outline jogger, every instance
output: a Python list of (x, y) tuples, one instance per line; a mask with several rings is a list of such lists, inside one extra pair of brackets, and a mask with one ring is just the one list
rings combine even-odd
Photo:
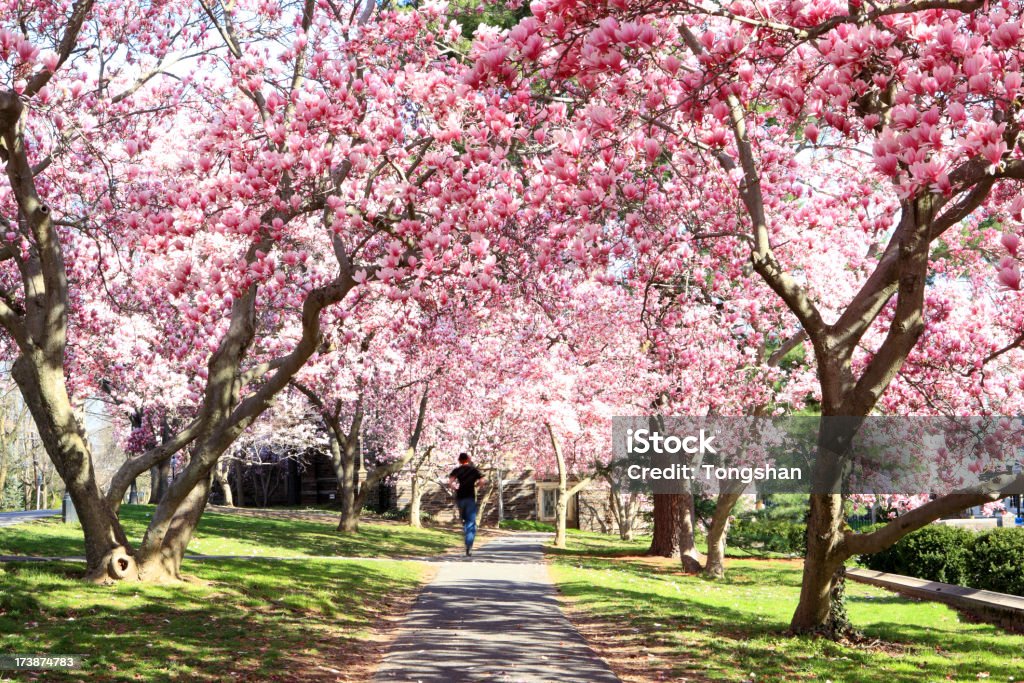
[(456, 488), (456, 501), (463, 524), (466, 552), (467, 556), (471, 555), (476, 532), (476, 519), (478, 508), (477, 502), (475, 498), (476, 488), (485, 482), (484, 476), (472, 463), (469, 455), (461, 452), (458, 458), (459, 465), (449, 474), (449, 483), (451, 487)]
[(464, 531), (465, 543), (467, 551), (469, 555), (475, 539), (476, 529), (476, 520), (478, 509), (478, 505), (476, 499), (466, 498), (456, 500), (459, 509)]

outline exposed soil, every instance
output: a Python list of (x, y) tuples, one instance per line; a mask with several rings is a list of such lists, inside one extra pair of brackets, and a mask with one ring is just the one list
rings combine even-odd
[(576, 606), (573, 602), (559, 592), (558, 598), (563, 611), (594, 652), (603, 659), (623, 683), (648, 683), (654, 681), (677, 681), (684, 680), (690, 683), (698, 683), (711, 680), (701, 670), (688, 668), (688, 663), (674, 653), (672, 648), (659, 640), (656, 634), (644, 633), (630, 627), (625, 623), (613, 624)]
[[(373, 679), (374, 674), (398, 631), (402, 622), (416, 601), (420, 591), (391, 595), (379, 603), (369, 631), (358, 640), (338, 634), (317, 634), (317, 649), (332, 655), (322, 659), (308, 656), (291, 659), (281, 673), (280, 681), (292, 683), (365, 683)], [(423, 586), (433, 580), (437, 571), (436, 567), (428, 565)]]

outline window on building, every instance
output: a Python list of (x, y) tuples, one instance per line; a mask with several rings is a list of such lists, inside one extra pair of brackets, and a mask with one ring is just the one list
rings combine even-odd
[[(558, 491), (557, 484), (553, 483), (538, 484), (537, 495), (537, 516), (540, 521), (554, 521), (556, 518), (556, 512), (558, 497)], [(574, 495), (569, 498), (567, 509), (567, 520), (571, 526), (576, 523), (576, 503), (577, 495)]]
[(545, 487), (539, 489), (539, 509), (538, 516), (540, 520), (552, 520), (556, 518), (556, 510), (558, 494), (557, 488), (553, 487)]

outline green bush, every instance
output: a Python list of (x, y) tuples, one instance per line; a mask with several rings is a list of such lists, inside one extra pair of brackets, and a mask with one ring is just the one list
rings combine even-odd
[(409, 520), (410, 514), (409, 505), (401, 509), (388, 509), (382, 512), (376, 513), (376, 517), (384, 520), (407, 521)]
[(971, 549), (969, 568), (968, 585), (976, 588), (1024, 596), (1024, 528), (1000, 528), (984, 533), (976, 538)]
[(880, 552), (860, 557), (860, 563), (870, 569), (920, 578), (927, 580), (960, 585), (968, 585), (968, 566), (971, 561), (972, 548), (975, 542), (975, 533), (962, 528), (943, 525), (929, 525), (909, 534), (893, 545)]
[(499, 525), (500, 529), (543, 532), (555, 532), (555, 525), (532, 520), (503, 520)]
[(739, 518), (730, 526), (728, 540), (730, 545), (749, 550), (793, 554), (804, 554), (806, 547), (806, 524), (783, 520), (774, 520), (754, 518)]

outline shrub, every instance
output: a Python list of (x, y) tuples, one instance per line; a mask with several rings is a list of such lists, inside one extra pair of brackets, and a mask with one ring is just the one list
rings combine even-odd
[(859, 557), (859, 562), (870, 569), (916, 577), (922, 579), (966, 586), (972, 547), (975, 542), (975, 534), (965, 529), (943, 525), (930, 525), (909, 534), (890, 547), (880, 552)]
[(397, 509), (390, 509), (377, 513), (377, 517), (381, 519), (387, 520), (408, 521), (410, 516), (409, 506), (407, 506), (401, 510)]
[(770, 520), (754, 518), (748, 519), (741, 518), (734, 521), (729, 530), (728, 544), (746, 549), (792, 554), (804, 554), (806, 546), (806, 524), (783, 520)]
[(545, 532), (554, 532), (556, 528), (552, 524), (531, 520), (502, 520), (499, 525), (500, 529), (528, 531)]
[(977, 537), (971, 550), (969, 568), (968, 585), (976, 588), (1024, 596), (1024, 528), (1002, 528), (992, 530)]

